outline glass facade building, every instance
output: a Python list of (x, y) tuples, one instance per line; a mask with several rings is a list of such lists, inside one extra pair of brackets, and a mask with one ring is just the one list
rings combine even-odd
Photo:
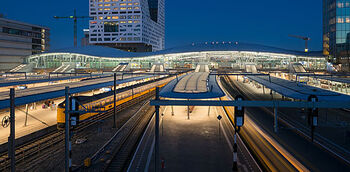
[(350, 65), (349, 67), (350, 45), (350, 0), (323, 0), (323, 54), (330, 57), (333, 62), (342, 63), (342, 70), (349, 71)]
[(165, 46), (165, 0), (89, 0), (89, 14), (92, 19), (89, 23), (89, 42), (90, 44), (107, 46), (133, 52), (146, 52), (163, 50)]

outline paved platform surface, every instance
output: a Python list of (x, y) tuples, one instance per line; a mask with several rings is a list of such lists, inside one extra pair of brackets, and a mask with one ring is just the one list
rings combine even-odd
[[(15, 137), (16, 139), (32, 133), (37, 131), (48, 127), (57, 124), (57, 113), (56, 108), (49, 108), (43, 109), (42, 107), (42, 103), (36, 105), (36, 109), (33, 109), (32, 104), (29, 107), (27, 122), (27, 124), (25, 127), (25, 119), (26, 115), (25, 110), (26, 112), (25, 107), (16, 108), (15, 115), (16, 122), (15, 123), (16, 128), (15, 131)], [(0, 128), (0, 144), (6, 143), (10, 134), (10, 127), (5, 128), (1, 127)], [(0, 114), (0, 120), (2, 120), (4, 116), (9, 116), (9, 112), (4, 112)], [(63, 101), (63, 99), (59, 99), (55, 100), (55, 102), (57, 108), (57, 104)]]
[[(217, 118), (218, 113), (215, 108), (211, 108), (209, 117), (208, 114), (208, 107), (195, 107), (190, 115), (190, 119), (188, 119), (187, 112), (187, 107), (174, 107), (174, 116), (171, 115), (171, 107), (167, 107), (164, 112), (164, 115), (161, 119), (163, 120), (160, 129), (160, 156), (165, 162), (165, 167), (163, 171), (186, 172), (207, 171), (211, 172), (220, 171), (220, 172), (231, 171), (232, 165), (232, 154), (229, 146), (223, 135), (221, 129), (219, 132), (219, 122)], [(149, 171), (154, 171), (154, 159), (151, 162)]]

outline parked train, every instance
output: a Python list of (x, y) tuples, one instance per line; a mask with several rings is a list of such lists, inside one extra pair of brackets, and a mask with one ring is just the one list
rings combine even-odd
[[(174, 77), (168, 77), (164, 78), (161, 78), (154, 80), (136, 84), (136, 85), (124, 87), (116, 90), (117, 94), (116, 106), (120, 105), (133, 99), (137, 98), (146, 94), (156, 89), (156, 87), (162, 87), (166, 85)], [(75, 104), (76, 110), (85, 111), (83, 110), (94, 111), (107, 111), (113, 108), (114, 100), (113, 90), (108, 92), (102, 93), (96, 95), (90, 96), (76, 96), (72, 99), (75, 99)], [(58, 105), (57, 110), (57, 129), (65, 129), (65, 101), (64, 101)], [(78, 114), (71, 114), (71, 117), (75, 117), (79, 123), (81, 121), (86, 120), (91, 117), (100, 114), (97, 112), (88, 112), (80, 115)], [(131, 90), (132, 86), (134, 88), (133, 95)]]

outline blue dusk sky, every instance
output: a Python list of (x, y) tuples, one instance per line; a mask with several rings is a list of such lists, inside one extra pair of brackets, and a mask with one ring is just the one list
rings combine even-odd
[[(315, 0), (216, 0), (166, 0), (166, 48), (169, 48), (195, 42), (218, 41), (240, 41), (250, 43), (255, 43), (295, 50), (304, 50), (304, 41), (296, 38), (287, 37), (290, 34), (306, 36), (312, 37), (309, 45), (310, 51), (317, 51), (322, 49), (322, 1)], [(47, 26), (51, 29), (51, 49), (56, 49), (73, 46), (73, 21), (63, 19), (59, 20), (53, 19), (53, 16), (68, 16), (73, 14), (73, 9), (77, 8), (77, 14), (81, 16), (88, 16), (88, 4), (89, 0), (35, 0), (31, 1), (25, 0), (14, 1), (10, 0), (5, 0), (0, 3), (0, 13), (4, 14), (6, 18), (36, 24)], [(88, 28), (88, 18), (78, 21), (78, 43), (80, 46), (80, 40), (83, 35), (82, 29)]]

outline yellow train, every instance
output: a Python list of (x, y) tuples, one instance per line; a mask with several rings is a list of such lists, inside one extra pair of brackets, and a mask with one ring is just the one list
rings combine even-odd
[[(108, 92), (90, 96), (75, 96), (76, 103), (75, 104), (76, 110), (84, 111), (86, 107), (87, 111), (107, 111), (113, 108), (114, 98), (113, 91)], [(117, 90), (117, 97), (116, 106), (120, 105), (131, 100), (142, 96), (156, 89), (156, 87), (162, 87), (166, 85), (172, 78), (168, 78), (166, 79), (160, 79), (154, 83), (151, 83), (151, 81), (144, 83), (136, 84), (140, 86), (138, 87), (134, 86), (134, 90), (136, 90), (132, 96), (131, 91), (129, 87), (122, 88)], [(65, 101), (64, 101), (58, 105), (57, 110), (57, 129), (65, 129)], [(100, 113), (94, 112), (92, 113), (85, 113), (80, 115), (78, 114), (71, 114), (72, 117), (76, 117), (77, 121), (82, 121), (99, 114)], [(80, 106), (83, 105), (84, 107)]]

